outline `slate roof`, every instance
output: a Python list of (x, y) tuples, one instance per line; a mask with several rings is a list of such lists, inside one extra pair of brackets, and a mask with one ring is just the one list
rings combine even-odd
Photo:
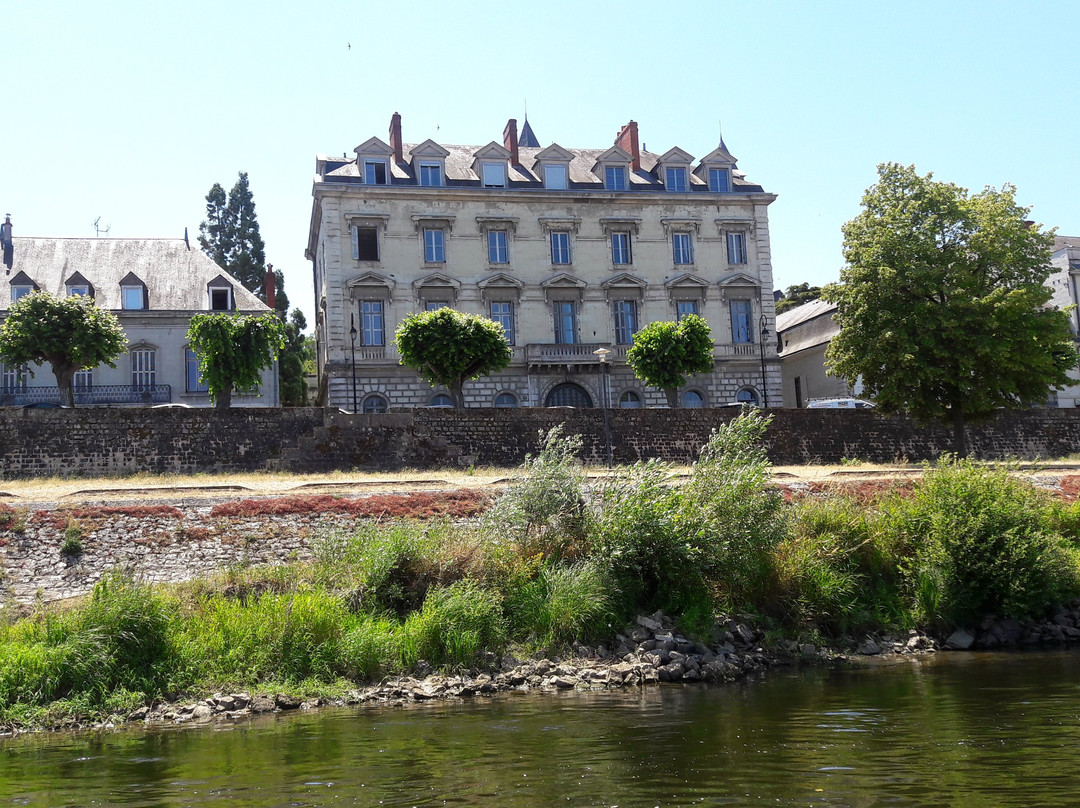
[[(15, 237), (13, 241), (13, 262), (10, 268), (4, 266), (3, 280), (8, 285), (21, 271), (41, 289), (58, 296), (66, 296), (66, 281), (77, 272), (92, 285), (97, 305), (109, 309), (121, 309), (121, 281), (131, 273), (147, 286), (150, 310), (207, 311), (209, 307), (207, 285), (218, 276), (223, 276), (232, 282), (236, 311), (268, 312), (266, 305), (193, 245), (189, 247), (184, 239), (49, 238)], [(8, 289), (0, 289), (0, 311), (11, 305)]]
[[(480, 179), (472, 167), (476, 161), (475, 154), (483, 146), (438, 144), (450, 153), (445, 159), (445, 183), (447, 187), (479, 187)], [(570, 165), (570, 190), (604, 190), (603, 178), (593, 172), (598, 156), (609, 150), (610, 146), (597, 149), (566, 148), (573, 156)], [(535, 155), (544, 150), (537, 147), (524, 147), (519, 144), (519, 165), (511, 165), (509, 173), (509, 189), (544, 189)], [(662, 154), (641, 150), (641, 171), (630, 173), (630, 190), (664, 191), (664, 187), (654, 170)], [(324, 180), (328, 182), (357, 183), (361, 181), (360, 172), (356, 161), (320, 155), (317, 159), (325, 162)], [(415, 185), (417, 181), (412, 163), (412, 152), (419, 144), (403, 144), (403, 162), (391, 164), (391, 185)], [(747, 181), (742, 170), (732, 169), (732, 190), (737, 193), (763, 192), (762, 187)], [(690, 171), (690, 191), (707, 191), (707, 182)]]
[(840, 329), (832, 317), (837, 308), (836, 304), (819, 299), (779, 314), (776, 318), (776, 329), (783, 345), (780, 356), (787, 356), (809, 348), (827, 344)]
[(1055, 235), (1054, 242), (1052, 249), (1053, 252), (1057, 252), (1067, 247), (1080, 248), (1080, 236), (1067, 236)]

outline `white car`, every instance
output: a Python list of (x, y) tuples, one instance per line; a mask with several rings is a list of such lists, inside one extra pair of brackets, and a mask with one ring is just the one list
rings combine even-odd
[(865, 400), (854, 398), (832, 398), (828, 399), (823, 399), (811, 400), (807, 405), (808, 409), (827, 408), (866, 409), (871, 409), (875, 407), (874, 403)]

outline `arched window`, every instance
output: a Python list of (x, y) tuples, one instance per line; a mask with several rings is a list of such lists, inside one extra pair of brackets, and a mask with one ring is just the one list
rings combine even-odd
[(386, 413), (388, 409), (388, 403), (386, 398), (381, 395), (373, 394), (365, 397), (362, 402), (361, 407), (361, 411), (365, 414), (373, 414)]
[(517, 398), (513, 393), (504, 392), (497, 395), (494, 400), (494, 406), (497, 408), (516, 408), (519, 406)]
[(452, 398), (448, 394), (442, 393), (438, 393), (431, 397), (428, 405), (429, 407), (452, 408), (453, 404)]
[(751, 388), (742, 388), (737, 393), (735, 399), (738, 402), (755, 406), (757, 406), (759, 402), (758, 394)]
[(634, 391), (626, 391), (619, 397), (619, 408), (642, 408), (642, 400), (639, 394)]
[(577, 384), (571, 383), (562, 383), (553, 388), (548, 394), (545, 400), (545, 407), (570, 407), (587, 408), (593, 406), (592, 400), (587, 391)]
[(682, 396), (682, 408), (691, 409), (703, 408), (705, 404), (703, 395), (699, 392), (694, 390), (686, 390)]
[(130, 351), (131, 372), (132, 386), (133, 390), (140, 392), (153, 392), (156, 384), (156, 350), (149, 347), (140, 347)]

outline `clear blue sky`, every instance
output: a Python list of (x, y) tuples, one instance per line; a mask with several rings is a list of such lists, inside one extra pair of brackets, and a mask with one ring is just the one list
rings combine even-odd
[(677, 145), (700, 157), (716, 146), (720, 120), (725, 140), (749, 178), (779, 195), (770, 212), (776, 286), (835, 281), (842, 261), (840, 224), (853, 216), (881, 161), (899, 161), (973, 189), (1012, 183), (1035, 220), (1080, 235), (1080, 104), (1080, 2), (764, 2), (598, 3), (587, 0), (543, 2), (190, 2), (174, 3), (5, 0), (0, 9), (3, 126), (0, 213), (11, 212), (17, 236), (91, 236), (98, 215), (114, 237), (179, 237), (186, 225), (194, 239), (205, 212), (205, 195), (214, 181), (231, 188), (238, 171), (248, 171), (269, 261), (285, 272), (287, 293), (312, 319), (311, 265), (304, 259), (315, 154), (348, 152), (373, 134), (385, 138), (391, 113), (402, 113), (405, 140), (480, 144), (500, 139), (507, 118), (523, 116), (524, 105), (540, 141), (584, 148), (609, 146), (622, 123), (635, 118), (648, 149), (660, 152)]

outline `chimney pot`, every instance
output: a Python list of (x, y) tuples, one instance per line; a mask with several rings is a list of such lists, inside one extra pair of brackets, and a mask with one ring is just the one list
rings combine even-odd
[(517, 125), (517, 120), (512, 118), (508, 121), (504, 130), (504, 146), (511, 154), (511, 162), (514, 166), (519, 164), (519, 147)]
[(638, 123), (632, 120), (620, 129), (615, 141), (615, 145), (621, 148), (631, 155), (632, 169), (635, 171), (641, 171), (640, 152), (638, 134)]
[(276, 310), (276, 276), (274, 272), (272, 264), (268, 264), (264, 284), (264, 296), (266, 305), (272, 310)]
[(403, 162), (403, 151), (402, 138), (401, 115), (396, 111), (392, 116), (389, 131), (389, 135), (390, 145), (394, 152), (395, 161), (399, 163)]

